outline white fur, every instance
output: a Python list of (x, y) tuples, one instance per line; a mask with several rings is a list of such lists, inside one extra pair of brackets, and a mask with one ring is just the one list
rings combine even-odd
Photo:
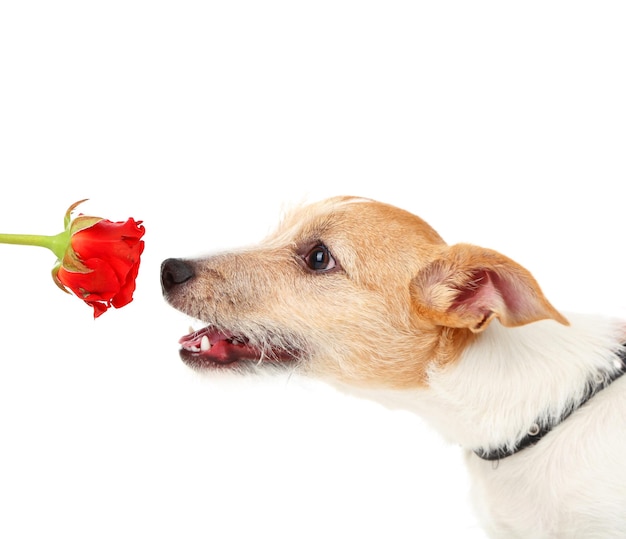
[(572, 326), (567, 327), (552, 321), (544, 321), (517, 328), (505, 328), (494, 322), (465, 352), (461, 360), (451, 367), (430, 373), (429, 389), (398, 391), (366, 391), (364, 395), (392, 406), (411, 410), (427, 420), (449, 440), (463, 446), (473, 485), (473, 497), (486, 530), (492, 538), (513, 539), (593, 539), (626, 538), (626, 378), (621, 378), (595, 396), (536, 445), (496, 462), (482, 460), (473, 453), (474, 448), (491, 448), (514, 443), (526, 434), (533, 423), (543, 415), (558, 417), (568, 405), (580, 401), (587, 381), (599, 372), (613, 372), (616, 366), (614, 352), (624, 339), (624, 322), (598, 317), (567, 314)]

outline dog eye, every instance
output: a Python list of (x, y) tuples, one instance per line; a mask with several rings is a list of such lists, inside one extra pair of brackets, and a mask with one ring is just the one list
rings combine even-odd
[(312, 249), (309, 252), (304, 258), (305, 263), (307, 264), (308, 268), (314, 271), (321, 272), (330, 270), (336, 267), (336, 262), (335, 260), (326, 246), (322, 244), (318, 244)]

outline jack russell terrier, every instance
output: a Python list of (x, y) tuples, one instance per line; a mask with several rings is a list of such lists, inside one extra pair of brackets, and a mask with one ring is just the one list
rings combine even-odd
[(419, 413), (450, 441), (464, 448), (478, 511), (489, 537), (510, 539), (567, 538), (626, 538), (626, 376), (626, 321), (583, 315), (562, 315), (549, 303), (530, 272), (497, 251), (466, 244), (449, 245), (423, 220), (400, 209), (364, 198), (336, 197), (306, 206), (287, 215), (275, 232), (258, 246), (199, 259), (167, 259), (161, 266), (163, 295), (172, 306), (207, 326), (180, 339), (182, 360), (195, 368), (251, 371), (265, 367), (288, 366), (368, 398)]

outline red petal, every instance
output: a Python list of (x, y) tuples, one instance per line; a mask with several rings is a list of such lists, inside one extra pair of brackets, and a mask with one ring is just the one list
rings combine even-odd
[(92, 226), (81, 230), (72, 235), (71, 243), (73, 249), (81, 259), (99, 258), (108, 261), (122, 280), (131, 267), (138, 261), (143, 249), (143, 241), (139, 241), (145, 232), (144, 228), (133, 220), (133, 218), (123, 223), (116, 223), (106, 220), (100, 220)]
[(96, 259), (92, 259), (86, 262), (92, 271), (85, 273), (67, 271), (64, 267), (59, 268), (57, 275), (58, 280), (80, 298), (93, 307), (95, 318), (103, 313), (110, 305), (113, 299), (120, 290), (120, 283), (114, 270), (104, 261)]
[(95, 302), (91, 302), (87, 301), (86, 303), (94, 308), (94, 318), (98, 318), (101, 315), (108, 310), (109, 306), (108, 304)]

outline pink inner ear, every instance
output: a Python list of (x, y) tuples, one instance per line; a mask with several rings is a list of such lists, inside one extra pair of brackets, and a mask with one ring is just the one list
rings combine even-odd
[(516, 325), (525, 323), (533, 319), (544, 318), (545, 312), (537, 316), (542, 309), (534, 291), (514, 276), (500, 275), (494, 271), (482, 269), (472, 272), (470, 277), (463, 287), (459, 289), (459, 293), (450, 309), (459, 312), (470, 313), (485, 320), (495, 313), (504, 325)]
[(482, 331), (495, 316), (504, 326), (514, 327), (545, 319), (551, 319), (568, 326), (567, 321), (545, 298), (539, 286), (528, 270), (497, 252), (463, 244), (450, 247), (446, 256), (434, 261), (417, 275), (412, 284), (422, 314), (442, 326), (467, 328), (475, 332)]
[(498, 281), (500, 281), (496, 275), (490, 273), (485, 270), (478, 270), (473, 272), (462, 288), (459, 288), (459, 293), (455, 299), (451, 307), (452, 310), (469, 312), (481, 317), (485, 316), (493, 312), (498, 312), (507, 303), (507, 299), (502, 297), (501, 292), (494, 282), (494, 278)]

